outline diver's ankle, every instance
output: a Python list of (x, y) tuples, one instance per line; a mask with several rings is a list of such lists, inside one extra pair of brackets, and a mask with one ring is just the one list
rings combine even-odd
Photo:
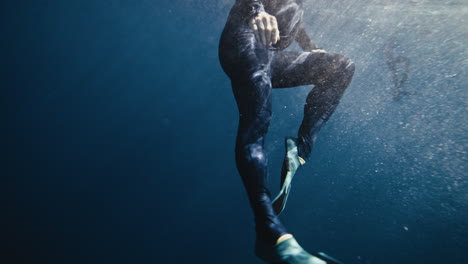
[(288, 239), (293, 237), (292, 234), (285, 234), (283, 235), (277, 239), (276, 244), (276, 245)]

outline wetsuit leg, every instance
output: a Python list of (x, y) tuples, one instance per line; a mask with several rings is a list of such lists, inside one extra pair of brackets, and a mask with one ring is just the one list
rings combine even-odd
[(304, 117), (298, 133), (298, 152), (299, 156), (305, 159), (309, 157), (318, 133), (323, 126), (328, 120), (338, 105), (341, 98), (352, 79), (354, 73), (355, 67), (351, 60), (343, 55), (328, 53), (294, 52), (275, 52), (272, 62), (272, 84), (273, 88), (286, 88), (305, 85), (315, 85), (307, 97), (304, 108)]
[[(268, 185), (268, 162), (266, 153), (264, 149), (264, 139), (270, 123), (272, 111), (272, 89), (270, 77), (270, 66), (273, 55), (272, 51), (258, 44), (252, 31), (247, 28), (240, 31), (231, 30), (227, 26), (222, 35), (219, 52), (221, 64), (224, 70), (231, 79), (232, 87), (239, 110), (239, 124), (236, 142), (236, 164), (246, 189), (255, 218), (257, 240), (273, 245), (279, 237), (287, 233), (284, 227), (280, 222), (273, 210)], [(239, 26), (234, 28), (238, 30)]]

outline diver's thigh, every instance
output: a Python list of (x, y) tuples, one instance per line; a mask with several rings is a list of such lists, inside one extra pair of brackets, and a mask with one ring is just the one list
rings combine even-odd
[(281, 51), (274, 54), (271, 66), (271, 79), (273, 88), (286, 88), (305, 85), (317, 84), (332, 67), (337, 54), (317, 52), (281, 52)]

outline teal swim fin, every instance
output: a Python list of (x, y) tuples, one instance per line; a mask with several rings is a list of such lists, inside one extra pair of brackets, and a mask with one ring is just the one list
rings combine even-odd
[(281, 187), (279, 193), (273, 201), (273, 209), (278, 216), (284, 210), (289, 194), (291, 187), (292, 180), (299, 167), (302, 166), (299, 155), (298, 157), (297, 141), (295, 138), (287, 137), (285, 140), (286, 149), (286, 153), (283, 164), (281, 175)]
[[(283, 241), (278, 244), (271, 246), (264, 245), (257, 241), (255, 251), (256, 256), (270, 264), (329, 264), (324, 260), (310, 254), (303, 249), (293, 237), (291, 237)], [(333, 262), (329, 263), (333, 264)]]
[(318, 252), (317, 254), (320, 259), (321, 257), (321, 259), (326, 261), (327, 264), (344, 264), (344, 263), (326, 254), (322, 252)]

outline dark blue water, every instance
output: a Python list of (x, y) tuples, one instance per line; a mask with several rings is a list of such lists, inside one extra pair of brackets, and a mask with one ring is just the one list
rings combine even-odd
[[(7, 253), (2, 263), (262, 263), (253, 256), (254, 238), (252, 216), (234, 162), (233, 149), (237, 123), (237, 112), (229, 81), (220, 68), (217, 58), (217, 44), (226, 16), (233, 1), (107, 1), (51, 1), (7, 1), (1, 4), (2, 52), (1, 61), (4, 153), (3, 194), (6, 203), (2, 217)], [(296, 177), (289, 203), (282, 220), (303, 246), (311, 251), (325, 251), (351, 264), (468, 263), (468, 192), (466, 167), (466, 72), (466, 1), (364, 1), (352, 4), (341, 1), (306, 1), (308, 30), (320, 46), (332, 52), (340, 52), (352, 58), (357, 66), (356, 76), (336, 113), (321, 133), (310, 162)], [(310, 87), (274, 92), (274, 118), (266, 143), (270, 158), (272, 191), (277, 191), (284, 136), (294, 135), (301, 119), (303, 101)], [(398, 42), (396, 53), (412, 58), (410, 77), (404, 88), (412, 94), (393, 101), (391, 74), (384, 61), (385, 44), (391, 36)]]

